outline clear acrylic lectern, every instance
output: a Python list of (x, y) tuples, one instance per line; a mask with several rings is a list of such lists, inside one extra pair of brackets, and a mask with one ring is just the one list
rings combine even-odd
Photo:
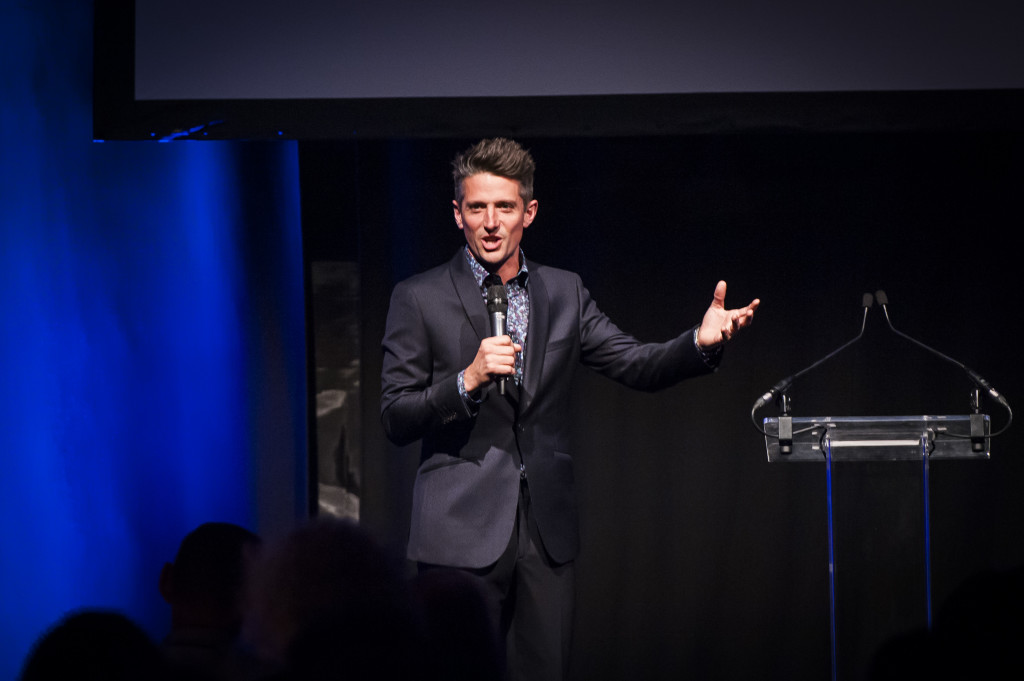
[[(825, 465), (828, 524), (828, 554), (832, 680), (838, 677), (837, 648), (837, 612), (843, 612), (843, 639), (848, 663), (842, 667), (850, 671), (849, 657), (861, 656), (878, 642), (869, 639), (874, 622), (867, 603), (892, 610), (901, 608), (914, 610), (911, 619), (925, 618), (928, 629), (932, 628), (931, 550), (929, 470), (930, 460), (987, 459), (990, 455), (990, 416), (978, 414), (945, 416), (809, 417), (778, 416), (763, 419), (768, 462), (819, 462)], [(845, 466), (863, 462), (866, 466), (883, 466), (886, 473), (857, 484), (858, 503), (848, 503), (843, 511), (843, 539), (859, 553), (853, 562), (872, 575), (843, 575), (843, 580), (859, 582), (854, 588), (841, 589), (847, 602), (837, 596), (837, 524), (833, 494), (835, 464)], [(898, 560), (884, 559), (873, 566), (869, 554), (887, 541), (877, 535), (888, 532), (893, 535), (886, 550), (900, 555)], [(872, 487), (895, 484), (903, 485), (881, 503), (882, 495), (872, 496)], [(885, 571), (904, 573), (886, 583), (877, 573)], [(886, 503), (896, 503), (892, 508), (878, 508)], [(849, 545), (844, 555), (851, 557)]]

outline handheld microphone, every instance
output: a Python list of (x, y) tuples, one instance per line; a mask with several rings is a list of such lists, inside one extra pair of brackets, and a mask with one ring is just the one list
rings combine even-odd
[[(484, 282), (486, 286), (486, 301), (490, 322), (491, 336), (502, 336), (508, 334), (507, 320), (508, 298), (506, 289), (498, 275), (489, 275)], [(507, 376), (497, 379), (499, 395), (506, 395)]]
[(983, 389), (1009, 412), (1010, 408), (1004, 396), (992, 387), (984, 378), (962, 363), (896, 329), (891, 322), (888, 310), (888, 299), (884, 291), (877, 290), (875, 296), (884, 313), (887, 325), (897, 335), (907, 340), (921, 348), (964, 370), (977, 387)]

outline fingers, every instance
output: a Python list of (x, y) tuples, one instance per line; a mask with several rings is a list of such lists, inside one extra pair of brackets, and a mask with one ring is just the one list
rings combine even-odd
[(481, 343), (479, 351), (486, 373), (492, 376), (506, 376), (514, 373), (515, 361), (515, 354), (522, 351), (521, 345), (513, 342), (508, 335), (486, 338)]
[(726, 323), (721, 327), (721, 332), (723, 340), (730, 340), (736, 332), (753, 324), (754, 313), (761, 302), (759, 299), (754, 299), (749, 305), (739, 309), (726, 311)]
[(510, 336), (506, 334), (502, 336), (497, 336), (486, 338), (481, 341), (481, 351), (487, 346), (487, 351), (512, 356), (517, 353), (522, 351), (522, 347), (519, 343), (513, 342)]
[(738, 310), (734, 311), (734, 315), (735, 319), (745, 325), (750, 323), (753, 319), (754, 313), (757, 308), (759, 301), (756, 300), (747, 306)]
[(471, 393), (481, 386), (486, 386), (499, 377), (512, 375), (515, 371), (515, 353), (522, 351), (522, 345), (513, 342), (508, 335), (484, 338), (481, 342), (474, 360), (463, 373), (465, 389)]

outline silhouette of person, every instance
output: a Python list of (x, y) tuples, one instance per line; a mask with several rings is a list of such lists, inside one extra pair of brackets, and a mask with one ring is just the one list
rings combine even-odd
[(420, 662), (420, 625), (399, 560), (380, 547), (361, 527), (349, 520), (321, 516), (298, 528), (263, 552), (251, 577), (252, 598), (243, 629), (243, 644), (271, 666), (282, 670), (284, 678), (310, 680), (343, 678), (347, 679), (412, 678)]
[(20, 681), (52, 681), (56, 679), (102, 679), (106, 681), (137, 681), (141, 679), (160, 681), (172, 679), (169, 668), (156, 643), (152, 641), (142, 628), (124, 614), (112, 611), (84, 609), (73, 612), (63, 617), (38, 639), (26, 659), (19, 677)]
[(234, 651), (242, 620), (246, 565), (261, 545), (261, 539), (251, 531), (232, 523), (208, 522), (197, 527), (182, 540), (173, 563), (165, 564), (160, 575), (159, 586), (161, 594), (171, 608), (171, 627), (160, 646), (168, 659), (181, 670), (210, 679), (223, 677), (225, 661)]

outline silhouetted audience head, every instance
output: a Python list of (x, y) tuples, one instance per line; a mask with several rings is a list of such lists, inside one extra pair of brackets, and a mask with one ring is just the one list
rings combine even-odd
[(259, 654), (288, 668), (288, 678), (315, 681), (321, 679), (412, 678), (421, 665), (419, 624), (403, 573), (403, 562), (381, 548), (358, 524), (345, 520), (318, 518), (290, 533), (280, 542), (266, 548), (253, 574), (251, 608), (246, 617), (244, 639)]
[(239, 627), (241, 620), (241, 608), (247, 560), (260, 544), (260, 537), (248, 530), (232, 523), (210, 522), (199, 526), (183, 538), (173, 562), (165, 564), (160, 577), (160, 591), (172, 608), (172, 625), (225, 627), (230, 626)]
[(232, 650), (241, 627), (245, 579), (249, 562), (254, 559), (261, 542), (258, 536), (245, 528), (231, 523), (209, 522), (198, 526), (183, 539), (173, 562), (165, 564), (160, 576), (160, 592), (171, 607), (171, 629), (161, 646), (168, 659), (183, 670), (210, 678), (220, 677), (224, 659)]
[(100, 679), (107, 681), (132, 681), (147, 680), (160, 681), (171, 678), (164, 659), (157, 646), (137, 624), (121, 613), (96, 610), (82, 610), (65, 616), (39, 638), (27, 657), (20, 676), (21, 681), (87, 680)]

